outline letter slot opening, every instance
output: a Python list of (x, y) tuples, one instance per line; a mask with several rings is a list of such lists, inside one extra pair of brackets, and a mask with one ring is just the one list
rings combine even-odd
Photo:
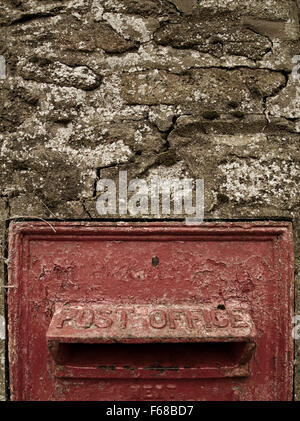
[(166, 372), (176, 378), (197, 378), (241, 377), (249, 375), (249, 363), (256, 344), (252, 342), (217, 342), (195, 343), (188, 342), (186, 343), (126, 343), (110, 344), (62, 343), (58, 344), (53, 354), (56, 365), (56, 377), (120, 378), (137, 377), (141, 378), (162, 377)]

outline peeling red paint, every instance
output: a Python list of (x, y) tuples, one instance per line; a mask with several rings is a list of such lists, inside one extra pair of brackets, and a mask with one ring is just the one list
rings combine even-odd
[(292, 398), (292, 377), (293, 343), (292, 339), (293, 265), (291, 225), (287, 223), (204, 223), (198, 226), (186, 226), (181, 223), (59, 223), (22, 223), (11, 224), (9, 243), (10, 251), (9, 292), (9, 353), (12, 399), (17, 400), (288, 400)]

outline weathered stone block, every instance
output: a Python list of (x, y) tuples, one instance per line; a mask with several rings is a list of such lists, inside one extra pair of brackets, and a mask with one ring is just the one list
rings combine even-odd
[(39, 57), (34, 56), (24, 65), (21, 66), (19, 70), (21, 76), (26, 80), (32, 80), (37, 82), (50, 83), (60, 86), (73, 87), (87, 91), (95, 89), (100, 86), (101, 78), (86, 66), (71, 67), (59, 62), (52, 62), (48, 60), (39, 59)]
[(280, 73), (276, 73), (263, 70), (252, 71), (248, 69), (228, 71), (221, 69), (205, 69), (201, 70), (187, 72), (182, 75), (175, 75), (164, 71), (140, 72), (122, 75), (122, 95), (125, 101), (129, 104), (145, 104), (149, 105), (164, 104), (193, 104), (199, 108), (215, 110), (223, 112), (227, 112), (230, 101), (236, 101), (240, 110), (252, 113), (263, 113), (263, 99), (273, 93), (285, 84), (285, 77)]
[(209, 53), (219, 57), (225, 54), (229, 54), (241, 56), (256, 60), (262, 58), (271, 47), (271, 42), (267, 37), (246, 29), (242, 28), (239, 22), (220, 23), (220, 19), (212, 19), (206, 22), (200, 21), (193, 21), (189, 20), (185, 22), (167, 24), (162, 26), (155, 34), (155, 41), (159, 44), (172, 46), (176, 48), (192, 48), (202, 52)]
[(271, 115), (278, 117), (284, 117), (290, 119), (300, 119), (300, 75), (295, 74), (295, 77), (290, 77), (287, 86), (283, 89), (275, 96), (267, 100), (267, 106), (269, 111)]

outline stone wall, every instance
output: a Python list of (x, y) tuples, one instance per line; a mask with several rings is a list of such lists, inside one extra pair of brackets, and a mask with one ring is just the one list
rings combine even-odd
[[(300, 54), (298, 0), (56, 0), (3, 0), (0, 5), (0, 54), (6, 58), (6, 77), (0, 80), (0, 142), (1, 146), (0, 201), (2, 252), (0, 314), (0, 399), (5, 399), (5, 356), (4, 299), (7, 256), (6, 237), (9, 222), (14, 219), (67, 219), (88, 220), (99, 217), (96, 208), (96, 183), (99, 178), (116, 178), (120, 170), (127, 170), (130, 176), (148, 179), (155, 175), (167, 179), (187, 177), (205, 180), (205, 220), (286, 219), (293, 221), (295, 241), (296, 290), (296, 313), (300, 314), (299, 243), (299, 143), (300, 121), (300, 76), (293, 72), (297, 63), (293, 57)], [(296, 347), (295, 366), (295, 399), (300, 399), (300, 353)]]

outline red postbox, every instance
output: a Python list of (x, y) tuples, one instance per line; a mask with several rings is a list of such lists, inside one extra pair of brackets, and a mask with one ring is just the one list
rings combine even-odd
[(9, 357), (11, 397), (15, 400), (287, 400), (292, 399), (293, 359), (292, 320), (293, 310), (293, 263), (291, 225), (287, 223), (204, 223), (197, 226), (186, 226), (181, 223), (95, 223), (70, 222), (50, 223), (20, 222), (11, 225), (9, 240)]

